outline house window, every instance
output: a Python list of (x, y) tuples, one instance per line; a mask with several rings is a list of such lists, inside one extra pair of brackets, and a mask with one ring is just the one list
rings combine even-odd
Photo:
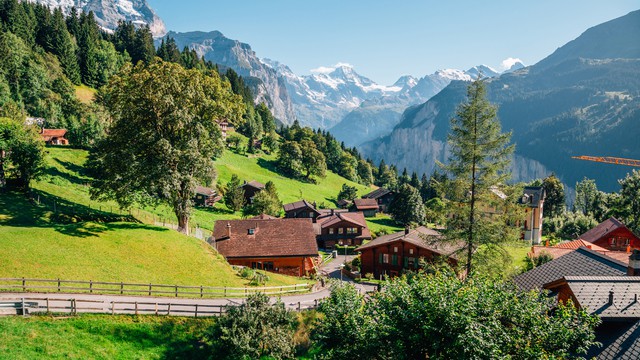
[(329, 228), (329, 234), (333, 235), (334, 233), (334, 228)]
[(351, 239), (347, 239), (347, 245), (351, 246), (352, 244), (352, 240)]
[(409, 254), (411, 254), (411, 256), (414, 252), (414, 250), (413, 249), (409, 249)]
[(398, 247), (394, 247), (394, 253), (397, 253), (398, 251)]
[(611, 238), (610, 240), (610, 244), (611, 246), (615, 246), (616, 244), (616, 240), (615, 238)]
[(389, 263), (389, 254), (382, 254), (382, 261), (383, 259), (382, 263), (387, 264)]
[(343, 241), (341, 238), (338, 242), (339, 245), (343, 245)]
[(392, 265), (396, 266), (397, 264), (398, 266), (398, 256), (394, 254), (393, 256), (392, 254)]
[(254, 235), (255, 233), (255, 228), (251, 228), (249, 229), (248, 230), (248, 234), (250, 235)]
[(347, 234), (356, 234), (357, 232), (357, 228), (347, 228)]
[(268, 270), (273, 271), (274, 269), (274, 263), (272, 262), (264, 262), (263, 264), (263, 268), (264, 270)]
[(343, 228), (338, 228), (338, 234), (343, 234), (344, 230)]

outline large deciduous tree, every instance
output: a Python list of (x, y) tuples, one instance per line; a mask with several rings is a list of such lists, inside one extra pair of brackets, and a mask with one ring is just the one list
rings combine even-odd
[(544, 217), (552, 217), (562, 215), (565, 210), (565, 196), (564, 187), (561, 181), (553, 174), (542, 180), (542, 186), (545, 192), (545, 201), (543, 211)]
[(181, 231), (187, 232), (195, 185), (211, 183), (215, 176), (214, 159), (223, 152), (223, 144), (217, 118), (236, 119), (241, 116), (243, 107), (239, 96), (233, 94), (228, 84), (222, 81), (216, 72), (205, 73), (195, 70), (186, 70), (179, 65), (155, 59), (149, 66), (141, 63), (134, 67), (126, 65), (119, 74), (112, 78), (102, 97), (105, 105), (113, 118), (106, 137), (99, 142), (91, 154), (91, 167), (97, 175), (91, 193), (94, 199), (114, 199), (123, 207), (128, 207), (140, 199), (152, 199), (169, 204), (173, 208)]
[(9, 172), (17, 181), (17, 183), (25, 192), (29, 190), (31, 180), (35, 179), (41, 174), (44, 169), (44, 144), (36, 128), (23, 125), (22, 121), (6, 118), (0, 118), (0, 189), (4, 188), (6, 184), (6, 173)]
[(497, 117), (497, 108), (486, 100), (486, 87), (482, 79), (475, 81), (468, 86), (466, 102), (459, 105), (455, 116), (451, 121), (451, 128), (448, 140), (451, 150), (451, 155), (445, 169), (454, 176), (453, 185), (456, 190), (456, 197), (451, 203), (451, 210), (454, 214), (448, 223), (447, 230), (448, 236), (453, 240), (462, 240), (466, 242), (466, 266), (467, 274), (471, 274), (473, 253), (481, 246), (498, 244), (497, 239), (503, 235), (499, 228), (500, 224), (492, 217), (484, 215), (481, 209), (481, 203), (487, 204), (493, 201), (496, 187), (506, 181), (509, 176), (508, 170), (514, 146), (509, 144), (511, 133), (502, 133), (500, 123)]
[(637, 232), (640, 231), (640, 171), (634, 170), (623, 179), (619, 180), (619, 184), (621, 185), (620, 196), (620, 203), (625, 214), (625, 220), (628, 226), (633, 230)]

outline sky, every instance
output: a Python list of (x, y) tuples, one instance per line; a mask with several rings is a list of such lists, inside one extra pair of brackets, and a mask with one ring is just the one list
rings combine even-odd
[(180, 32), (218, 30), (229, 38), (248, 43), (260, 58), (269, 58), (287, 65), (298, 75), (309, 74), (312, 69), (322, 69), (342, 62), (352, 65), (357, 72), (381, 84), (390, 85), (403, 75), (423, 76), (445, 68), (467, 69), (481, 63), (502, 71), (504, 59), (520, 59), (526, 65), (534, 64), (590, 27), (624, 15), (640, 8), (638, 0), (532, 0), (528, 1), (428, 0), (226, 0), (146, 0), (163, 20), (169, 30)]

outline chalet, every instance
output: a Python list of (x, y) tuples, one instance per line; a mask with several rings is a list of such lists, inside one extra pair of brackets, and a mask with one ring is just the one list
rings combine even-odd
[(315, 204), (311, 204), (304, 199), (293, 203), (285, 204), (283, 206), (285, 213), (285, 218), (309, 218), (313, 219), (313, 222), (316, 222), (317, 217), (321, 215), (321, 214), (316, 208)]
[(528, 187), (530, 186), (524, 188), (523, 195), (519, 201), (519, 203), (525, 206), (525, 217), (522, 238), (523, 240), (528, 241), (535, 245), (540, 244), (542, 235), (543, 208), (545, 197), (545, 190), (541, 187)]
[(613, 217), (610, 218), (601, 223), (594, 228), (579, 236), (578, 239), (581, 239), (609, 250), (628, 251), (632, 249), (640, 249), (640, 238), (639, 238), (621, 222)]
[(209, 242), (230, 264), (242, 266), (295, 276), (304, 276), (315, 271), (318, 260), (318, 251), (313, 224), (310, 219), (247, 219), (243, 220), (219, 220), (215, 222), (213, 235)]
[(356, 249), (361, 255), (361, 274), (371, 273), (377, 278), (383, 275), (396, 276), (408, 270), (416, 270), (420, 268), (420, 258), (429, 261), (441, 257), (453, 265), (457, 265), (458, 261), (456, 253), (465, 246), (461, 244), (454, 244), (442, 242), (442, 235), (438, 232), (423, 226), (412, 230), (407, 229), (397, 233), (381, 236)]
[(224, 120), (219, 120), (221, 121), (217, 121), (217, 123), (220, 129), (222, 135), (222, 139), (225, 141), (226, 141), (227, 135), (229, 128), (229, 124), (228, 122)]
[(330, 212), (317, 218), (315, 226), (315, 230), (317, 237), (318, 246), (325, 249), (333, 249), (338, 245), (349, 245), (347, 246), (361, 245), (363, 241), (371, 239), (371, 234), (366, 222), (363, 214), (358, 212), (338, 212), (330, 209)]
[(338, 200), (336, 204), (337, 204), (338, 208), (342, 209), (346, 209), (350, 207), (353, 202), (349, 200), (343, 199), (339, 199), (341, 200)]
[(262, 191), (265, 187), (265, 185), (256, 181), (251, 181), (249, 182), (245, 181), (243, 185), (239, 186), (242, 187), (244, 191), (245, 201), (246, 204), (250, 204), (253, 202), (253, 198), (257, 192)]
[(364, 199), (373, 199), (377, 201), (379, 212), (386, 212), (389, 205), (395, 196), (394, 192), (384, 188), (379, 188), (361, 197)]
[(196, 206), (209, 207), (214, 206), (215, 203), (221, 199), (221, 198), (214, 189), (206, 187), (200, 186), (196, 186), (195, 192), (193, 200)]
[(42, 128), (40, 132), (41, 137), (46, 144), (51, 145), (69, 145), (69, 141), (65, 137), (67, 133), (67, 129), (48, 129)]
[(365, 217), (375, 217), (379, 209), (378, 201), (374, 199), (366, 199), (354, 199), (351, 209), (353, 211), (358, 211), (363, 213)]

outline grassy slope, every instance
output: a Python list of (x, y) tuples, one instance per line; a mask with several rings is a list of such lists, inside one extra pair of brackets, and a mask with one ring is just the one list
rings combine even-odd
[(89, 104), (93, 102), (94, 98), (95, 98), (96, 90), (85, 85), (81, 85), (79, 86), (75, 86), (75, 92), (77, 99), (81, 102), (85, 104)]
[(198, 343), (206, 329), (213, 323), (214, 319), (190, 319), (170, 317), (90, 315), (82, 315), (76, 317), (61, 319), (39, 316), (29, 318), (13, 317), (0, 318), (0, 334), (0, 359), (35, 359), (39, 358), (56, 359), (152, 359), (177, 358), (207, 358), (207, 348), (200, 348)]

